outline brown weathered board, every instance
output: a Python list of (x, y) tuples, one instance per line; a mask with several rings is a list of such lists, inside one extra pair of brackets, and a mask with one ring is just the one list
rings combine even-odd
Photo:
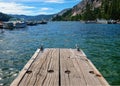
[(38, 49), (31, 59), (29, 61), (22, 70), (16, 79), (12, 82), (11, 86), (89, 86), (109, 86), (109, 85), (102, 75), (100, 73), (95, 67), (92, 63), (86, 56), (82, 50), (80, 51), (75, 50), (77, 49), (69, 49), (49, 48), (47, 49), (46, 49), (42, 52)]

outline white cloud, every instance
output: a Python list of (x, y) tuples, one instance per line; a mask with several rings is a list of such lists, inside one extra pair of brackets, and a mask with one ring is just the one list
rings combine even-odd
[(40, 8), (40, 11), (43, 11), (52, 10), (52, 8), (42, 7), (44, 8)]
[(8, 14), (15, 14), (22, 15), (20, 14), (27, 15), (33, 15), (46, 14), (52, 14), (53, 12), (53, 8), (43, 7), (39, 8), (39, 9), (36, 7), (29, 6), (21, 4), (10, 2), (11, 3), (5, 2), (0, 2), (0, 12), (2, 12)]
[[(78, 0), (0, 0), (0, 12), (2, 12), (8, 14), (18, 14), (31, 15), (46, 14), (52, 14), (53, 12), (53, 15), (55, 11), (56, 12), (53, 8), (46, 7), (49, 6), (51, 6), (51, 4), (49, 5), (48, 4), (49, 3), (60, 3), (73, 2)], [(39, 2), (37, 4), (39, 4), (41, 5), (39, 6), (35, 4), (37, 3), (33, 3), (35, 2)], [(32, 6), (28, 6), (28, 4), (25, 4), (27, 3), (25, 2), (30, 3), (29, 5), (33, 5)], [(40, 6), (43, 6), (45, 2), (45, 4), (47, 4), (46, 6), (44, 7), (43, 7)], [(42, 5), (40, 4), (43, 4), (43, 5)], [(37, 7), (41, 7), (40, 8)], [(21, 3), (23, 4), (20, 4)]]
[(40, 8), (38, 11), (37, 9), (37, 14), (53, 14), (53, 8), (44, 7)]
[(32, 11), (30, 11), (36, 7), (28, 6), (24, 5), (11, 2), (12, 3), (4, 2), (0, 2), (0, 12), (1, 12), (9, 14), (27, 14), (28, 15), (32, 13)]
[(64, 3), (64, 0), (0, 0), (0, 1), (5, 2), (38, 2), (51, 3)]
[(53, 3), (64, 3), (64, 0), (44, 0), (44, 2)]

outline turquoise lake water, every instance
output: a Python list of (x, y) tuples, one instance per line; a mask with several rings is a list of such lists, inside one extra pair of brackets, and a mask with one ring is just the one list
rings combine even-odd
[(116, 24), (85, 24), (78, 22), (49, 22), (49, 23), (45, 25), (29, 26), (27, 28), (10, 30), (5, 30), (5, 33), (0, 33), (0, 86), (9, 86), (10, 83), (14, 80), (18, 73), (24, 66), (34, 53), (39, 46), (42, 44), (47, 48), (71, 48), (75, 48), (75, 44), (78, 44), (80, 48), (84, 51), (90, 60), (94, 63), (97, 68), (103, 75), (108, 82), (112, 85), (120, 85), (120, 36), (120, 25)]

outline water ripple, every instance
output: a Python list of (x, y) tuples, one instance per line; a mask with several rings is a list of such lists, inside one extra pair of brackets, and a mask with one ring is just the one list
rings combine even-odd
[(14, 80), (18, 73), (32, 56), (36, 49), (40, 47), (40, 44), (44, 44), (44, 47), (48, 48), (50, 47), (71, 48), (75, 48), (75, 44), (78, 44), (84, 51), (87, 55), (89, 59), (93, 62), (110, 84), (115, 85), (120, 84), (120, 71), (119, 73), (120, 67), (118, 66), (120, 63), (120, 25), (115, 24), (117, 25), (97, 24), (82, 24), (79, 22), (49, 22), (48, 24), (44, 25), (39, 25), (31, 27), (29, 25), (28, 28), (11, 30), (5, 30), (5, 34), (0, 34), (0, 86), (4, 85), (5, 86), (9, 86), (10, 83)]

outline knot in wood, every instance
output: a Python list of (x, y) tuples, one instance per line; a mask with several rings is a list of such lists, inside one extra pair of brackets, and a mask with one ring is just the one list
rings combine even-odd
[(94, 74), (94, 71), (89, 71), (89, 73)]
[(70, 58), (70, 57), (71, 56), (67, 57)]
[(53, 73), (55, 71), (53, 70), (48, 70), (48, 73)]
[(85, 59), (85, 61), (88, 61), (88, 59)]
[(96, 74), (97, 77), (103, 77), (99, 74)]
[(65, 72), (66, 74), (70, 74), (70, 70), (66, 70)]
[(29, 74), (33, 72), (29, 70), (25, 72)]

